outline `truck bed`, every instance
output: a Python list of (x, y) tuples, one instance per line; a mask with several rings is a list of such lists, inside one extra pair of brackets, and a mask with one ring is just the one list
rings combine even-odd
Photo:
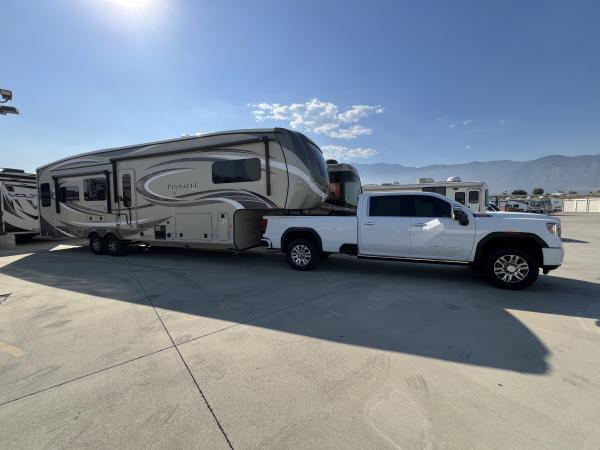
[(272, 248), (280, 249), (283, 235), (291, 230), (303, 229), (303, 228), (315, 230), (321, 237), (324, 252), (340, 252), (340, 247), (344, 244), (352, 244), (356, 245), (358, 243), (357, 216), (308, 216), (264, 216), (268, 221), (268, 228), (262, 239), (267, 240)]

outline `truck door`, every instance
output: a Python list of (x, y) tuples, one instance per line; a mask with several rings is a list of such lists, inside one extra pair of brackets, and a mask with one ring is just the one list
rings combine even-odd
[(117, 186), (118, 184), (119, 207), (120, 213), (117, 220), (121, 229), (133, 229), (137, 228), (137, 202), (135, 188), (135, 173), (133, 169), (122, 169), (118, 171)]
[(469, 225), (460, 225), (458, 221), (452, 218), (452, 204), (438, 197), (428, 196), (411, 195), (414, 202), (414, 210), (411, 219), (411, 244), (410, 255), (414, 258), (466, 261), (472, 249), (475, 236), (475, 227), (474, 218), (470, 216)]
[(359, 213), (359, 254), (367, 256), (384, 256), (397, 257), (408, 256), (410, 248), (410, 200), (408, 195), (378, 195), (368, 197), (368, 202)]

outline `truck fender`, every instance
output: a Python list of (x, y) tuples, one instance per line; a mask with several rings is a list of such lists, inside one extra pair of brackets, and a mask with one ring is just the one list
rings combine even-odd
[(528, 240), (529, 241), (534, 242), (542, 248), (548, 248), (549, 246), (543, 239), (534, 233), (522, 232), (493, 232), (484, 236), (477, 244), (475, 254), (474, 263), (477, 264), (480, 262), (483, 255), (483, 251), (487, 243), (493, 240), (500, 239)]
[(304, 236), (309, 235), (314, 238), (317, 244), (319, 251), (322, 252), (322, 243), (320, 235), (312, 228), (304, 227), (293, 227), (288, 229), (282, 234), (280, 245), (280, 249), (285, 252), (287, 244), (297, 236)]

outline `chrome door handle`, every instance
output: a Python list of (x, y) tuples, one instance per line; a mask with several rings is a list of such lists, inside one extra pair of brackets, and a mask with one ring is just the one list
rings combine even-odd
[(417, 223), (412, 225), (415, 227), (422, 227), (426, 226), (426, 223)]
[(365, 222), (364, 225), (371, 226), (376, 224), (373, 222)]

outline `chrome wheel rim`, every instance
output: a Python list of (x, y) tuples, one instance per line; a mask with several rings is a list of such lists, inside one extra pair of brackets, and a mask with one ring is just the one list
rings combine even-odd
[(114, 239), (110, 239), (108, 245), (111, 252), (115, 252), (117, 247), (116, 242)]
[(515, 283), (523, 281), (529, 273), (529, 265), (525, 259), (517, 255), (503, 255), (494, 262), (494, 273), (497, 278), (503, 282), (508, 283)]
[(93, 239), (92, 242), (92, 246), (95, 251), (100, 251), (101, 249), (101, 243), (99, 239)]
[(310, 250), (307, 245), (302, 244), (298, 244), (292, 248), (291, 254), (291, 258), (294, 263), (298, 266), (302, 267), (306, 266), (310, 262), (312, 255)]

